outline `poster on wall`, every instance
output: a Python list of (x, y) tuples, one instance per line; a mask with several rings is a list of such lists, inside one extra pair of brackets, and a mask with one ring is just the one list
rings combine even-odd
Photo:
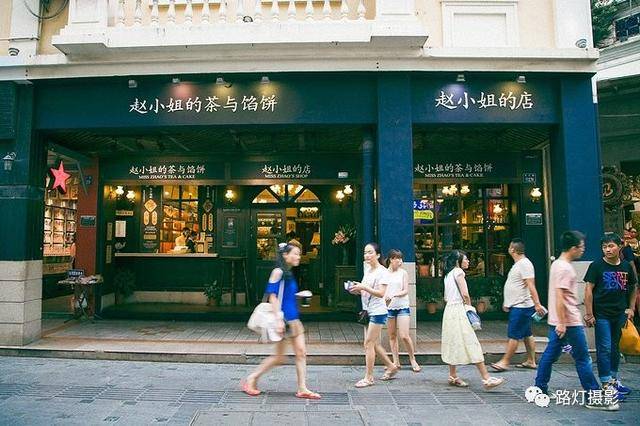
[(142, 238), (141, 251), (151, 253), (158, 252), (160, 236), (160, 227), (162, 220), (160, 216), (161, 209), (160, 200), (160, 190), (156, 187), (150, 186), (142, 187), (141, 218), (142, 216), (141, 227)]

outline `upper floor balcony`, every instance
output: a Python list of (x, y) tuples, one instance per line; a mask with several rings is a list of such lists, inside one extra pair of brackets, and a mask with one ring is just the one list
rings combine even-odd
[(428, 37), (426, 25), (417, 19), (413, 0), (70, 0), (68, 22), (52, 40), (54, 46), (71, 58), (134, 59), (202, 57), (203, 54), (229, 54), (236, 58), (271, 55), (274, 48), (278, 50), (278, 58), (287, 58), (287, 47), (291, 55), (299, 55), (301, 48), (311, 55), (320, 53), (325, 56), (334, 52), (344, 57), (346, 52), (357, 56), (359, 52), (400, 49), (420, 51)]

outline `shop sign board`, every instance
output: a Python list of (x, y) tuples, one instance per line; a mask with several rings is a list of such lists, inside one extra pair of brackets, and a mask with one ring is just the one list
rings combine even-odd
[(542, 213), (526, 213), (525, 216), (525, 221), (526, 225), (531, 226), (539, 226), (543, 225), (543, 218)]
[(231, 163), (231, 179), (258, 179), (262, 180), (291, 179), (299, 180), (318, 179), (338, 179), (341, 174), (346, 175), (353, 178), (359, 176), (358, 170), (358, 166), (344, 162), (336, 162), (336, 160), (328, 158), (324, 161), (317, 159), (271, 160), (258, 162), (256, 161)]
[(416, 77), (412, 81), (412, 111), (413, 121), (417, 123), (535, 123), (553, 123), (558, 121), (558, 98), (553, 84), (548, 80), (539, 80), (532, 77), (522, 84), (510, 79), (487, 76), (477, 76), (468, 82), (453, 82), (449, 79), (440, 79)]
[(491, 156), (484, 154), (458, 154), (454, 152), (443, 155), (436, 154), (414, 159), (414, 178), (446, 180), (448, 179), (454, 181), (478, 179), (484, 181), (491, 180), (507, 182), (517, 180), (520, 160), (518, 156), (507, 153), (497, 153)]
[(107, 179), (147, 181), (190, 180), (217, 179), (224, 179), (224, 164), (219, 162), (183, 160), (169, 161), (157, 161), (146, 159), (140, 159), (117, 163), (108, 163), (103, 166), (103, 175)]

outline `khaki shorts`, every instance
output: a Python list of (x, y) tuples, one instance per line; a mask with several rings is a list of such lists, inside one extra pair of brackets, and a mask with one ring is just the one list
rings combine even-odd
[(295, 319), (297, 320), (287, 321), (285, 325), (285, 338), (289, 338), (292, 339), (296, 337), (305, 333), (305, 330), (302, 323), (299, 319)]

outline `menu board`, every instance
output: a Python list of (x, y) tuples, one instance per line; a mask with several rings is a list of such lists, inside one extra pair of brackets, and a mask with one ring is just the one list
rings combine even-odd
[(142, 187), (141, 218), (141, 231), (142, 237), (141, 252), (152, 253), (158, 252), (160, 243), (160, 227), (163, 219), (160, 216), (162, 211), (161, 206), (161, 191), (159, 187), (151, 186)]

